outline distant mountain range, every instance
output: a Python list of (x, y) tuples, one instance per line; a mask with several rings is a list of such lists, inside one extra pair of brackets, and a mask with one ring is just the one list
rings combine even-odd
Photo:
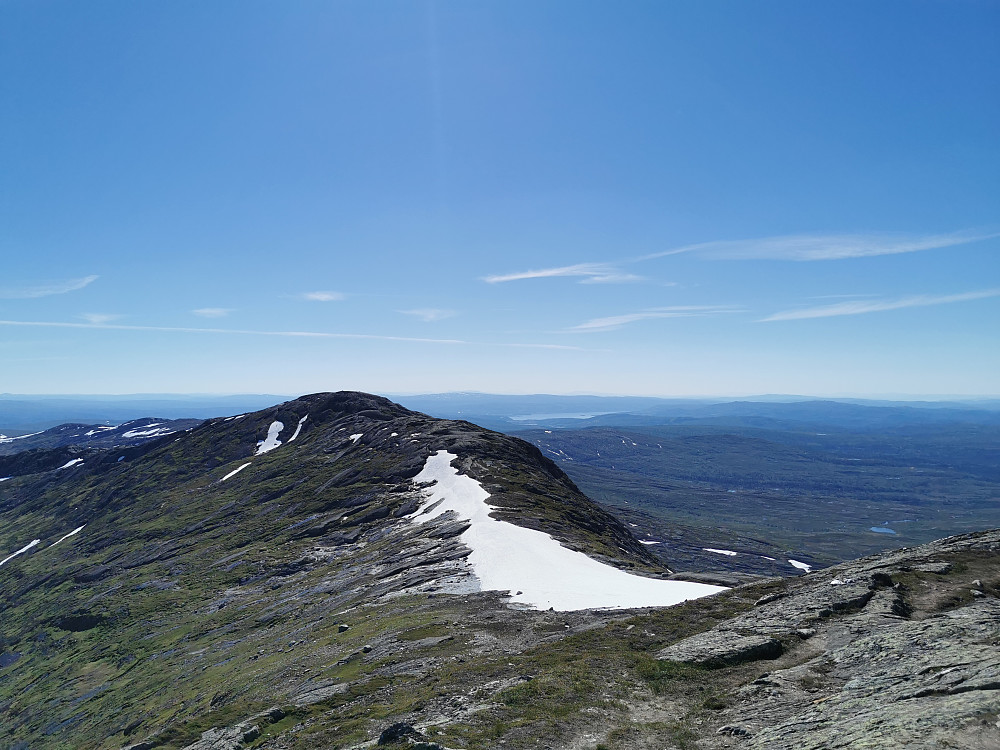
[(508, 396), (485, 394), (448, 393), (444, 394), (398, 397), (401, 404), (439, 417), (465, 419), (490, 428), (508, 431), (533, 427), (555, 429), (595, 426), (649, 426), (667, 424), (705, 424), (753, 426), (784, 429), (826, 427), (855, 430), (881, 430), (909, 425), (948, 422), (1000, 424), (1000, 400), (983, 399), (964, 402), (910, 402), (870, 401), (854, 399), (824, 400), (793, 396), (769, 396), (736, 400), (666, 399), (635, 397), (565, 396), (542, 395)]
[(201, 396), (195, 395), (146, 394), (120, 396), (24, 396), (12, 394), (0, 394), (0, 433), (12, 436), (41, 431), (66, 423), (117, 425), (128, 421), (155, 416), (165, 419), (203, 419), (257, 410), (284, 400), (282, 396), (266, 395)]

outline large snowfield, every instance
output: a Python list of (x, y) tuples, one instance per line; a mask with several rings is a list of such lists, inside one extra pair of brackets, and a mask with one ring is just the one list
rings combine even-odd
[(472, 523), (460, 538), (472, 551), (468, 559), (484, 590), (510, 591), (512, 601), (541, 609), (564, 611), (593, 608), (630, 608), (650, 606), (668, 606), (722, 591), (724, 587), (681, 581), (671, 581), (642, 577), (599, 562), (582, 553), (568, 549), (547, 534), (489, 517), (489, 495), (476, 480), (459, 473), (451, 464), (457, 455), (441, 450), (428, 458), (423, 469), (412, 481), (419, 483), (434, 482), (421, 506), (409, 518), (419, 524), (451, 510)]

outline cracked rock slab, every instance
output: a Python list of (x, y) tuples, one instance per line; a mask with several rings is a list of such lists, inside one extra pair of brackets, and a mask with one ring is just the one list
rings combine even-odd
[(760, 635), (746, 635), (730, 631), (713, 630), (686, 639), (664, 649), (657, 655), (658, 659), (695, 664), (710, 665), (726, 665), (761, 659), (773, 659), (781, 655), (782, 649), (780, 642), (770, 636)]

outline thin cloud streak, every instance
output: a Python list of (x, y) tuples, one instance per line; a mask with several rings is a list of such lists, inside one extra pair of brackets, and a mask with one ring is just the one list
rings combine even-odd
[(929, 295), (918, 295), (892, 300), (855, 300), (823, 306), (780, 312), (762, 319), (757, 322), (769, 322), (808, 319), (855, 315), (916, 307), (931, 306), (991, 298), (1000, 296), (1000, 289), (993, 289), (950, 295), (933, 296)]
[(645, 278), (621, 270), (618, 266), (639, 263), (675, 255), (689, 254), (712, 260), (778, 260), (804, 262), (832, 260), (902, 254), (967, 244), (1000, 237), (1000, 233), (976, 233), (967, 230), (937, 235), (915, 236), (883, 233), (786, 235), (743, 240), (713, 241), (693, 244), (624, 260), (617, 264), (602, 262), (585, 263), (484, 277), (486, 283), (501, 283), (528, 279), (562, 277), (582, 277), (581, 284), (635, 282)]
[(228, 334), (242, 336), (258, 336), (304, 338), (366, 340), (472, 346), (581, 350), (577, 347), (551, 344), (494, 343), (486, 342), (479, 342), (457, 339), (442, 339), (371, 334), (305, 331), (272, 331), (237, 329), (130, 325), (118, 324), (99, 324), (64, 322), (0, 320), (0, 326), (23, 327), (35, 327), (153, 332), (211, 334)]
[(709, 306), (671, 306), (650, 309), (640, 312), (593, 319), (567, 329), (570, 332), (588, 333), (615, 330), (631, 323), (652, 319), (694, 317), (741, 312), (743, 308), (733, 307)]
[(303, 300), (312, 301), (326, 302), (335, 301), (341, 301), (345, 299), (345, 295), (339, 292), (323, 291), (314, 291), (310, 292), (303, 292), (300, 296)]
[(532, 270), (510, 274), (486, 276), (482, 280), (492, 284), (529, 279), (542, 278), (569, 277), (582, 277), (581, 283), (593, 284), (598, 283), (621, 283), (639, 281), (642, 277), (620, 271), (616, 266), (608, 263), (582, 263), (574, 265)]
[(114, 320), (121, 318), (123, 316), (116, 314), (94, 313), (85, 313), (78, 316), (85, 320), (90, 324), (97, 325), (109, 323)]
[(768, 237), (756, 239), (700, 243), (635, 258), (634, 263), (673, 255), (689, 253), (716, 260), (764, 260), (819, 261), (901, 254), (961, 245), (998, 237), (1000, 233), (985, 234), (964, 231), (945, 234), (917, 237), (886, 234), (796, 235)]
[(454, 310), (431, 308), (418, 308), (420, 309), (400, 310), (396, 311), (402, 314), (418, 318), (424, 322), (434, 322), (453, 317), (458, 314)]
[(231, 308), (200, 308), (190, 311), (195, 315), (208, 318), (219, 318), (228, 316), (234, 310)]
[(98, 279), (99, 275), (91, 275), (85, 277), (58, 282), (53, 282), (46, 284), (17, 288), (0, 288), (0, 299), (30, 299), (63, 294), (84, 288)]

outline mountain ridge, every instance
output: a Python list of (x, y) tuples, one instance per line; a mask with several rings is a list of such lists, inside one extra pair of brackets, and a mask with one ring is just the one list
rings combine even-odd
[[(590, 556), (630, 571), (670, 577), (621, 524), (589, 502), (559, 468), (528, 443), (460, 421), (433, 419), (367, 393), (315, 394), (244, 415), (209, 420), (193, 429), (120, 450), (95, 452), (72, 466), (25, 474), (0, 484), (0, 549), (20, 552), (0, 565), (0, 742), (13, 748), (278, 749), (369, 746), (400, 721), (412, 728), (395, 734), (442, 747), (536, 747), (691, 747), (697, 728), (738, 707), (737, 682), (759, 677), (758, 656), (716, 666), (658, 657), (663, 650), (707, 631), (754, 635), (722, 626), (753, 611), (760, 600), (796, 602), (800, 591), (823, 606), (808, 609), (803, 626), (820, 630), (871, 606), (877, 592), (917, 584), (903, 569), (862, 581), (860, 593), (831, 585), (829, 570), (786, 581), (769, 579), (668, 608), (562, 611), (511, 606), (510, 592), (479, 591), (464, 536), (471, 522), (452, 512), (415, 524), (410, 518), (428, 503), (433, 486), (413, 482), (434, 455), (452, 452), (451, 467), (487, 492), (497, 518), (541, 531)], [(893, 557), (897, 569), (911, 558), (956, 558), (943, 575), (951, 592), (969, 591), (975, 575), (983, 600), (996, 598), (996, 533)], [(818, 641), (795, 632), (769, 633), (782, 647), (775, 664), (805, 656)], [(735, 735), (711, 731), (697, 742), (725, 748)], [(966, 592), (944, 609), (959, 612), (975, 598)], [(846, 606), (823, 605), (828, 594), (846, 593)]]

